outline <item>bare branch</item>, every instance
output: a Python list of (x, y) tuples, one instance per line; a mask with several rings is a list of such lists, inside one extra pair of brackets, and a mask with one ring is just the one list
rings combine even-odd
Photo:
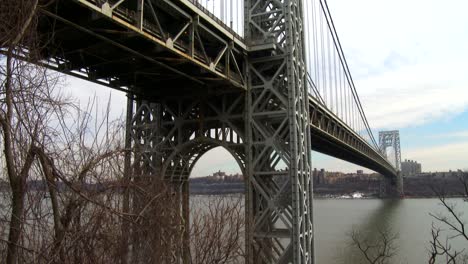
[(387, 263), (396, 255), (397, 249), (395, 243), (398, 238), (398, 236), (390, 231), (386, 230), (379, 230), (377, 239), (369, 239), (365, 237), (360, 233), (355, 230), (353, 230), (350, 235), (352, 241), (351, 245), (357, 248), (364, 258), (367, 263), (372, 264), (382, 264)]

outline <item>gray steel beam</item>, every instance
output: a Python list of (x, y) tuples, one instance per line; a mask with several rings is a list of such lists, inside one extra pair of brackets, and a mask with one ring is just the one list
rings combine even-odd
[[(52, 55), (43, 64), (72, 75), (132, 93), (136, 99), (136, 109), (130, 121), (133, 156), (133, 182), (142, 185), (156, 176), (174, 184), (178, 205), (184, 218), (188, 220), (188, 195), (182, 191), (188, 189), (187, 179), (195, 163), (204, 153), (217, 146), (225, 147), (235, 158), (246, 177), (246, 239), (247, 263), (314, 263), (313, 190), (311, 175), (311, 150), (315, 148), (339, 157), (377, 170), (388, 176), (395, 176), (396, 172), (383, 155), (374, 149), (360, 136), (329, 110), (309, 96), (307, 87), (302, 9), (302, 0), (245, 0), (245, 42), (208, 15), (197, 8), (196, 3), (190, 0), (169, 1), (137, 0), (100, 1), (86, 0), (73, 0), (82, 11), (88, 9), (103, 28), (89, 28), (80, 24), (82, 16), (64, 13), (71, 17), (63, 17), (50, 10), (43, 12), (73, 29), (77, 29), (114, 48), (111, 56), (105, 53), (95, 54), (96, 61), (71, 61), (67, 58), (81, 48), (71, 44), (64, 56)], [(135, 69), (151, 71), (166, 70), (190, 81), (183, 89), (191, 89), (194, 82), (204, 86), (215, 79), (225, 80), (222, 85), (240, 88), (235, 92), (215, 92), (205, 89), (206, 97), (190, 90), (182, 97), (170, 98), (166, 92), (154, 97), (151, 91), (132, 86), (119, 84), (119, 78), (129, 77), (125, 75), (126, 68), (117, 63), (123, 55), (139, 64)], [(117, 67), (102, 79), (96, 79), (96, 66), (107, 62)], [(143, 243), (140, 234), (134, 232), (132, 255), (141, 260), (138, 249)], [(178, 262), (188, 262), (187, 249), (178, 256)], [(156, 88), (172, 92), (177, 89), (166, 84)], [(131, 200), (136, 211), (140, 197), (134, 195)], [(173, 241), (188, 241), (187, 233)], [(188, 64), (193, 66), (187, 70), (179, 69)], [(324, 144), (315, 146), (312, 141)], [(399, 162), (399, 140), (397, 170)], [(315, 141), (310, 136), (318, 136)], [(124, 65), (133, 65), (131, 61)], [(75, 69), (74, 64), (81, 68)]]
[(334, 114), (326, 108), (315, 99), (310, 97), (309, 100), (309, 107), (311, 127), (312, 133), (317, 136), (312, 145), (312, 149), (371, 169), (376, 171), (387, 177), (394, 177), (398, 174), (395, 168), (380, 151), (376, 151), (369, 143), (342, 121)]
[(302, 0), (247, 0), (245, 4), (245, 38), (251, 49), (248, 62), (248, 89), (246, 105), (247, 109), (246, 125), (247, 153), (246, 166), (247, 176), (246, 210), (247, 226), (246, 237), (247, 263), (314, 263), (314, 243), (312, 205), (313, 195), (311, 173), (311, 158), (310, 127), (303, 44)]
[[(250, 59), (253, 64), (263, 63), (271, 71), (273, 67), (279, 67), (275, 63), (285, 60), (284, 45), (287, 35), (275, 34), (284, 31), (284, 23), (277, 19), (282, 13), (275, 9), (268, 10), (269, 1), (258, 2), (256, 12), (249, 21), (263, 21), (259, 23), (249, 23), (256, 37), (252, 39), (246, 44), (233, 43), (230, 36), (224, 27), (212, 26), (217, 22), (210, 17), (202, 18), (202, 12), (193, 1), (163, 1), (137, 0), (112, 1), (109, 9), (92, 0), (77, 0), (72, 2), (80, 3), (98, 14), (106, 14), (108, 20), (117, 25), (116, 29), (88, 27), (92, 21), (81, 22), (65, 13), (63, 17), (53, 14), (51, 10), (45, 13), (69, 26), (101, 40), (100, 45), (110, 45), (98, 50), (109, 50), (111, 46), (117, 47), (112, 51), (117, 56), (96, 58), (91, 63), (89, 59), (82, 61), (69, 61), (70, 51), (86, 50), (92, 42), (83, 45), (84, 49), (76, 45), (66, 51), (62, 57), (58, 54), (41, 63), (48, 67), (81, 78), (124, 91), (137, 93), (128, 89), (132, 85), (142, 85), (143, 82), (158, 88), (148, 91), (140, 90), (141, 94), (150, 98), (156, 96), (165, 96), (166, 91), (158, 87), (185, 78), (192, 83), (198, 83), (203, 87), (213, 82), (224, 86), (230, 80), (246, 84), (243, 54), (248, 51), (259, 54), (266, 50), (270, 51), (269, 56), (256, 56)], [(336, 138), (333, 129), (347, 136), (340, 141), (344, 144), (349, 145), (366, 160), (373, 160), (384, 170), (377, 170), (383, 174), (393, 174), (388, 162), (363, 139), (326, 108), (311, 100), (311, 110), (317, 108), (321, 114), (321, 122), (325, 125), (312, 126)], [(174, 53), (173, 57), (155, 56), (121, 41), (129, 36), (133, 36), (142, 42), (149, 41), (155, 43), (155, 49), (176, 49), (179, 53)], [(206, 64), (199, 73), (194, 74), (180, 69), (189, 63), (186, 57), (180, 56), (180, 52), (184, 52), (191, 58)], [(202, 71), (211, 72), (215, 70), (223, 74), (236, 72), (237, 79), (230, 75), (225, 83), (219, 83), (211, 76), (203, 75)], [(164, 12), (172, 12), (179, 27), (171, 28), (168, 22), (162, 19)], [(281, 118), (271, 111), (271, 115), (266, 112), (255, 113), (255, 115), (266, 115), (270, 118)], [(218, 43), (219, 48), (214, 52), (207, 52), (208, 46)], [(177, 42), (183, 38), (188, 44), (186, 50)], [(102, 23), (104, 19), (94, 15), (94, 20)], [(57, 30), (57, 36), (67, 31), (62, 29)], [(265, 28), (276, 27), (273, 34)], [(157, 48), (159, 42), (153, 41), (154, 38), (165, 44)], [(133, 8), (138, 12), (134, 14), (127, 12)], [(129, 65), (133, 71), (126, 72)], [(313, 122), (314, 111), (310, 115)], [(263, 8), (268, 11), (257, 11)], [(121, 33), (105, 33), (107, 32), (123, 32)], [(270, 66), (267, 62), (275, 62)], [(222, 63), (224, 67), (217, 67)], [(121, 59), (126, 56), (128, 60)], [(150, 39), (145, 34), (151, 35)]]
[[(174, 199), (171, 203), (172, 210), (178, 212), (180, 216), (175, 218), (172, 227), (162, 226), (153, 230), (154, 236), (162, 236), (166, 233), (164, 227), (171, 230), (169, 239), (151, 240), (147, 244), (143, 243), (148, 236), (153, 236), (143, 232), (136, 227), (133, 229), (132, 252), (130, 259), (132, 263), (152, 262), (157, 263), (189, 263), (190, 258), (189, 235), (189, 215), (188, 178), (194, 165), (201, 156), (212, 148), (221, 146), (228, 150), (238, 162), (241, 170), (245, 171), (244, 123), (243, 114), (245, 101), (243, 92), (227, 93), (211, 93), (206, 96), (192, 94), (175, 98), (166, 97), (156, 101), (148, 101), (140, 96), (135, 96), (136, 104), (136, 109), (129, 123), (133, 154), (133, 184), (155, 196), (160, 189), (153, 185), (159, 181), (165, 181), (172, 189)], [(149, 203), (147, 208), (144, 198), (136, 192), (133, 196), (133, 209), (137, 215), (145, 206), (145, 214), (162, 213), (153, 211)], [(171, 253), (161, 252), (161, 248), (169, 249)], [(145, 219), (151, 222), (152, 216), (148, 215)]]
[(401, 172), (401, 157), (400, 140), (399, 131), (396, 130), (392, 131), (379, 131), (379, 145), (381, 153), (387, 158), (387, 148), (392, 148), (393, 152), (396, 171), (397, 172), (392, 182), (385, 182), (391, 184), (386, 189), (392, 188), (396, 189), (391, 193), (393, 193), (399, 196), (403, 196), (403, 180)]
[[(141, 37), (167, 49), (176, 55), (184, 58), (196, 65), (214, 74), (219, 77), (231, 82), (235, 86), (245, 88), (245, 83), (242, 82), (243, 76), (243, 72), (238, 70), (234, 67), (230, 67), (229, 60), (231, 56), (240, 58), (244, 57), (243, 52), (247, 49), (242, 40), (232, 32), (216, 23), (213, 18), (202, 12), (191, 1), (175, 1), (163, 0), (159, 1), (147, 0), (123, 0), (111, 5), (107, 2), (101, 5), (94, 1), (88, 0), (75, 0), (75, 1), (99, 14), (106, 16), (113, 22), (129, 31), (137, 34)], [(185, 25), (177, 31), (173, 31), (173, 22), (163, 23), (158, 16), (165, 12), (175, 13), (177, 18)], [(204, 51), (209, 47), (217, 46), (208, 43), (214, 41), (219, 42), (218, 46), (224, 44), (229, 51), (224, 53), (224, 49), (215, 52), (211, 52), (206, 56), (199, 56), (208, 54)], [(136, 11), (128, 7), (133, 3), (138, 3)], [(191, 38), (185, 36), (192, 36), (191, 31), (195, 31), (195, 37)], [(223, 65), (216, 65), (223, 57)], [(131, 12), (136, 12), (137, 16), (130, 16)], [(149, 8), (142, 8), (146, 5)]]

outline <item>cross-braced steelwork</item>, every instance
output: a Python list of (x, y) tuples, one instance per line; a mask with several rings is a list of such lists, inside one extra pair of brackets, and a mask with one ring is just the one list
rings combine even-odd
[[(168, 212), (175, 215), (169, 219), (170, 227), (154, 226), (152, 230), (133, 230), (131, 263), (189, 263), (188, 242), (189, 219), (188, 204), (188, 177), (196, 161), (205, 153), (215, 147), (221, 146), (230, 152), (237, 161), (242, 171), (245, 171), (244, 123), (243, 112), (245, 100), (242, 92), (229, 93), (216, 93), (211, 95), (171, 98), (149, 101), (136, 97), (136, 103), (132, 103), (131, 107), (136, 106), (128, 131), (131, 141), (130, 147), (133, 151), (133, 163), (132, 182), (142, 190), (157, 195), (159, 182), (165, 181), (170, 185), (173, 198), (169, 205), (172, 209)], [(137, 191), (130, 197), (133, 202), (132, 207), (135, 213), (144, 211), (149, 222), (154, 217), (165, 212), (155, 212), (147, 201), (146, 202)], [(168, 232), (165, 228), (169, 228), (173, 232)], [(148, 239), (157, 235), (156, 239)]]
[[(43, 62), (45, 66), (68, 74), (114, 88), (129, 91), (131, 86), (153, 88), (150, 86), (168, 80), (172, 81), (189, 80), (198, 86), (230, 83), (235, 86), (245, 88), (244, 61), (246, 47), (241, 36), (225, 25), (195, 0), (114, 0), (110, 1), (90, 0), (75, 0), (80, 6), (88, 8), (93, 13), (85, 12), (78, 16), (66, 1), (55, 3), (60, 12), (42, 11), (58, 23), (53, 25), (48, 21), (43, 21), (46, 27), (56, 27), (49, 31), (61, 31), (60, 35), (56, 36), (56, 41), (48, 44), (47, 60)], [(83, 38), (81, 34), (75, 34), (76, 29), (87, 36)], [(109, 18), (113, 24), (108, 24), (103, 18)], [(121, 56), (115, 56), (117, 49)]]
[[(247, 263), (314, 263), (314, 246), (312, 204), (311, 154), (308, 100), (308, 93), (306, 85), (306, 75), (303, 32), (302, 1), (251, 0), (246, 2), (246, 41), (252, 49), (249, 57), (247, 106), (248, 110), (247, 120), (247, 175), (248, 187), (246, 196), (247, 204)], [(285, 170), (280, 169), (285, 165)]]
[[(387, 179), (386, 182), (385, 192), (395, 193), (400, 196), (403, 195), (403, 179), (401, 173), (401, 159), (400, 140), (399, 131), (395, 130), (393, 131), (383, 131), (379, 132), (379, 143), (380, 149), (383, 155), (387, 158), (387, 148), (391, 148), (395, 164), (395, 167), (397, 171), (397, 177), (395, 178)], [(390, 189), (395, 189), (394, 191)]]
[(396, 167), (397, 171), (400, 171), (401, 163), (401, 157), (400, 142), (399, 131), (394, 130), (396, 131), (380, 131), (379, 134), (379, 142), (380, 150), (382, 151), (383, 155), (387, 156), (387, 149), (388, 147), (392, 148), (395, 167)]
[[(38, 29), (43, 54), (41, 64), (52, 69), (129, 93), (126, 148), (133, 151), (126, 156), (126, 175), (131, 183), (143, 190), (145, 195), (134, 193), (126, 196), (127, 209), (148, 215), (165, 215), (172, 232), (167, 232), (161, 225), (153, 231), (133, 228), (122, 231), (129, 235), (129, 245), (123, 245), (123, 262), (189, 263), (188, 210), (188, 178), (196, 162), (204, 153), (217, 146), (225, 147), (236, 160), (246, 178), (246, 263), (314, 263), (313, 189), (311, 177), (311, 151), (315, 150), (374, 170), (382, 174), (401, 190), (399, 137), (397, 133), (379, 134), (379, 146), (375, 140), (358, 95), (327, 5), (326, 0), (101, 0), (65, 0), (43, 7)], [(161, 180), (169, 183), (171, 194), (166, 205), (169, 211), (144, 206), (160, 189)], [(395, 147), (396, 165), (392, 165), (381, 150), (389, 146)], [(19, 58), (27, 59), (26, 46), (22, 54), (16, 54)], [(145, 243), (151, 237), (160, 242)]]

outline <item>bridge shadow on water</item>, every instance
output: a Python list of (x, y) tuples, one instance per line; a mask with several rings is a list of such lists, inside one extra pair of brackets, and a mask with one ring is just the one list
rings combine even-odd
[[(347, 233), (343, 234), (346, 238), (346, 246), (337, 254), (336, 263), (357, 264), (363, 264), (368, 263), (365, 259), (363, 255), (352, 241), (351, 235), (352, 231), (358, 233), (361, 239), (373, 244), (381, 238), (379, 231), (380, 232), (386, 232), (390, 235), (397, 235), (397, 240), (393, 242), (398, 252), (398, 230), (394, 230), (395, 222), (398, 222), (398, 216), (397, 209), (403, 201), (399, 199), (385, 199), (380, 201), (381, 202), (376, 209), (371, 212), (361, 223), (353, 225), (351, 229)], [(387, 264), (397, 264), (401, 263), (397, 255)]]

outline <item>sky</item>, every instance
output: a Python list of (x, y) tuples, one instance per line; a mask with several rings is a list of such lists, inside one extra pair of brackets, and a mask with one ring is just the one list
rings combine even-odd
[[(402, 160), (411, 159), (422, 163), (422, 171), (444, 171), (459, 169), (468, 169), (468, 66), (468, 18), (465, 13), (468, 8), (468, 0), (448, 0), (444, 1), (428, 0), (328, 0), (328, 4), (362, 104), (375, 136), (379, 130), (400, 130)], [(67, 90), (83, 104), (95, 94), (101, 100), (107, 100), (111, 95), (113, 114), (116, 118), (125, 112), (126, 98), (123, 93), (107, 89), (85, 81), (69, 78)], [(227, 151), (221, 148), (216, 148), (204, 155), (195, 166), (192, 176), (204, 176), (220, 169), (229, 173), (235, 173), (241, 170)], [(352, 172), (361, 167), (314, 152), (312, 157), (313, 167), (334, 171)]]

